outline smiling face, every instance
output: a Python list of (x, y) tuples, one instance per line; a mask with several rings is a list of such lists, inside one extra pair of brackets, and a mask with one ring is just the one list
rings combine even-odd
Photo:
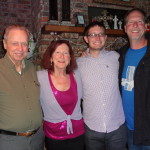
[(28, 36), (26, 32), (26, 31), (18, 29), (11, 29), (8, 34), (6, 39), (3, 40), (4, 46), (5, 50), (6, 48), (7, 54), (12, 61), (13, 63), (17, 63), (22, 61), (27, 55), (28, 49)]
[(57, 69), (61, 70), (59, 69), (63, 70), (66, 70), (66, 67), (69, 65), (70, 61), (70, 57), (69, 48), (66, 44), (62, 44), (58, 46), (52, 55), (51, 62), (53, 62), (54, 66), (54, 71), (59, 70)]
[(138, 41), (136, 42), (140, 41), (140, 40), (145, 38), (144, 35), (147, 27), (144, 21), (144, 16), (138, 11), (134, 11), (132, 12), (128, 15), (126, 20), (125, 31), (127, 34), (130, 41)]
[[(103, 27), (99, 27), (98, 25), (95, 26), (90, 28), (87, 36), (84, 36), (84, 39), (88, 44), (90, 51), (99, 51), (104, 48), (107, 37), (106, 33), (105, 35), (105, 29), (104, 31)], [(92, 35), (96, 34), (95, 35), (97, 36), (90, 36)]]

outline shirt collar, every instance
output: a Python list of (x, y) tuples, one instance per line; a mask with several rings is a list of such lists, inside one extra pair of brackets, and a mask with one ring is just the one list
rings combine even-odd
[[(4, 58), (9, 67), (14, 69), (15, 71), (16, 69), (14, 63), (13, 63), (7, 54), (6, 52), (6, 56), (5, 54)], [(25, 67), (25, 60), (23, 60), (22, 63), (22, 69), (25, 69), (26, 65)]]
[[(108, 51), (104, 48), (100, 51), (98, 59), (99, 58), (100, 58), (104, 57), (107, 52), (108, 54)], [(95, 58), (93, 57), (92, 56), (89, 52), (89, 48), (87, 48), (88, 55), (87, 56), (87, 57), (91, 58)]]

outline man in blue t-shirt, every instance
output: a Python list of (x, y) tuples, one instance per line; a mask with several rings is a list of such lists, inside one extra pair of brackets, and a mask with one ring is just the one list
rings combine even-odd
[(133, 10), (128, 11), (125, 17), (125, 32), (128, 34), (129, 44), (128, 44), (119, 50), (120, 55), (119, 59), (120, 63), (120, 70), (119, 72), (121, 88), (122, 93), (123, 105), (124, 110), (126, 119), (126, 123), (128, 130), (128, 150), (150, 150), (150, 94), (150, 41), (145, 35), (147, 26), (146, 23), (146, 15), (144, 11), (138, 8), (131, 9)]

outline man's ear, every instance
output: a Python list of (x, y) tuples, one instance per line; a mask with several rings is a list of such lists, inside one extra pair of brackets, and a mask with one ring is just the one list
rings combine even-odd
[(106, 34), (105, 39), (106, 41), (108, 36)]
[(145, 31), (147, 31), (147, 26), (149, 25), (145, 24)]
[(126, 26), (125, 24), (124, 28), (125, 34), (126, 32)]
[(83, 37), (86, 43), (88, 43), (88, 39), (87, 36), (85, 36)]
[(5, 50), (7, 50), (7, 47), (6, 40), (3, 40), (3, 45)]

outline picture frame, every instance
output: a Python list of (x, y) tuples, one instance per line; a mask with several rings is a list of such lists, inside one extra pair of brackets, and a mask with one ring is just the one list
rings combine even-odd
[(84, 25), (85, 24), (84, 17), (83, 15), (77, 15), (77, 24), (80, 25)]

